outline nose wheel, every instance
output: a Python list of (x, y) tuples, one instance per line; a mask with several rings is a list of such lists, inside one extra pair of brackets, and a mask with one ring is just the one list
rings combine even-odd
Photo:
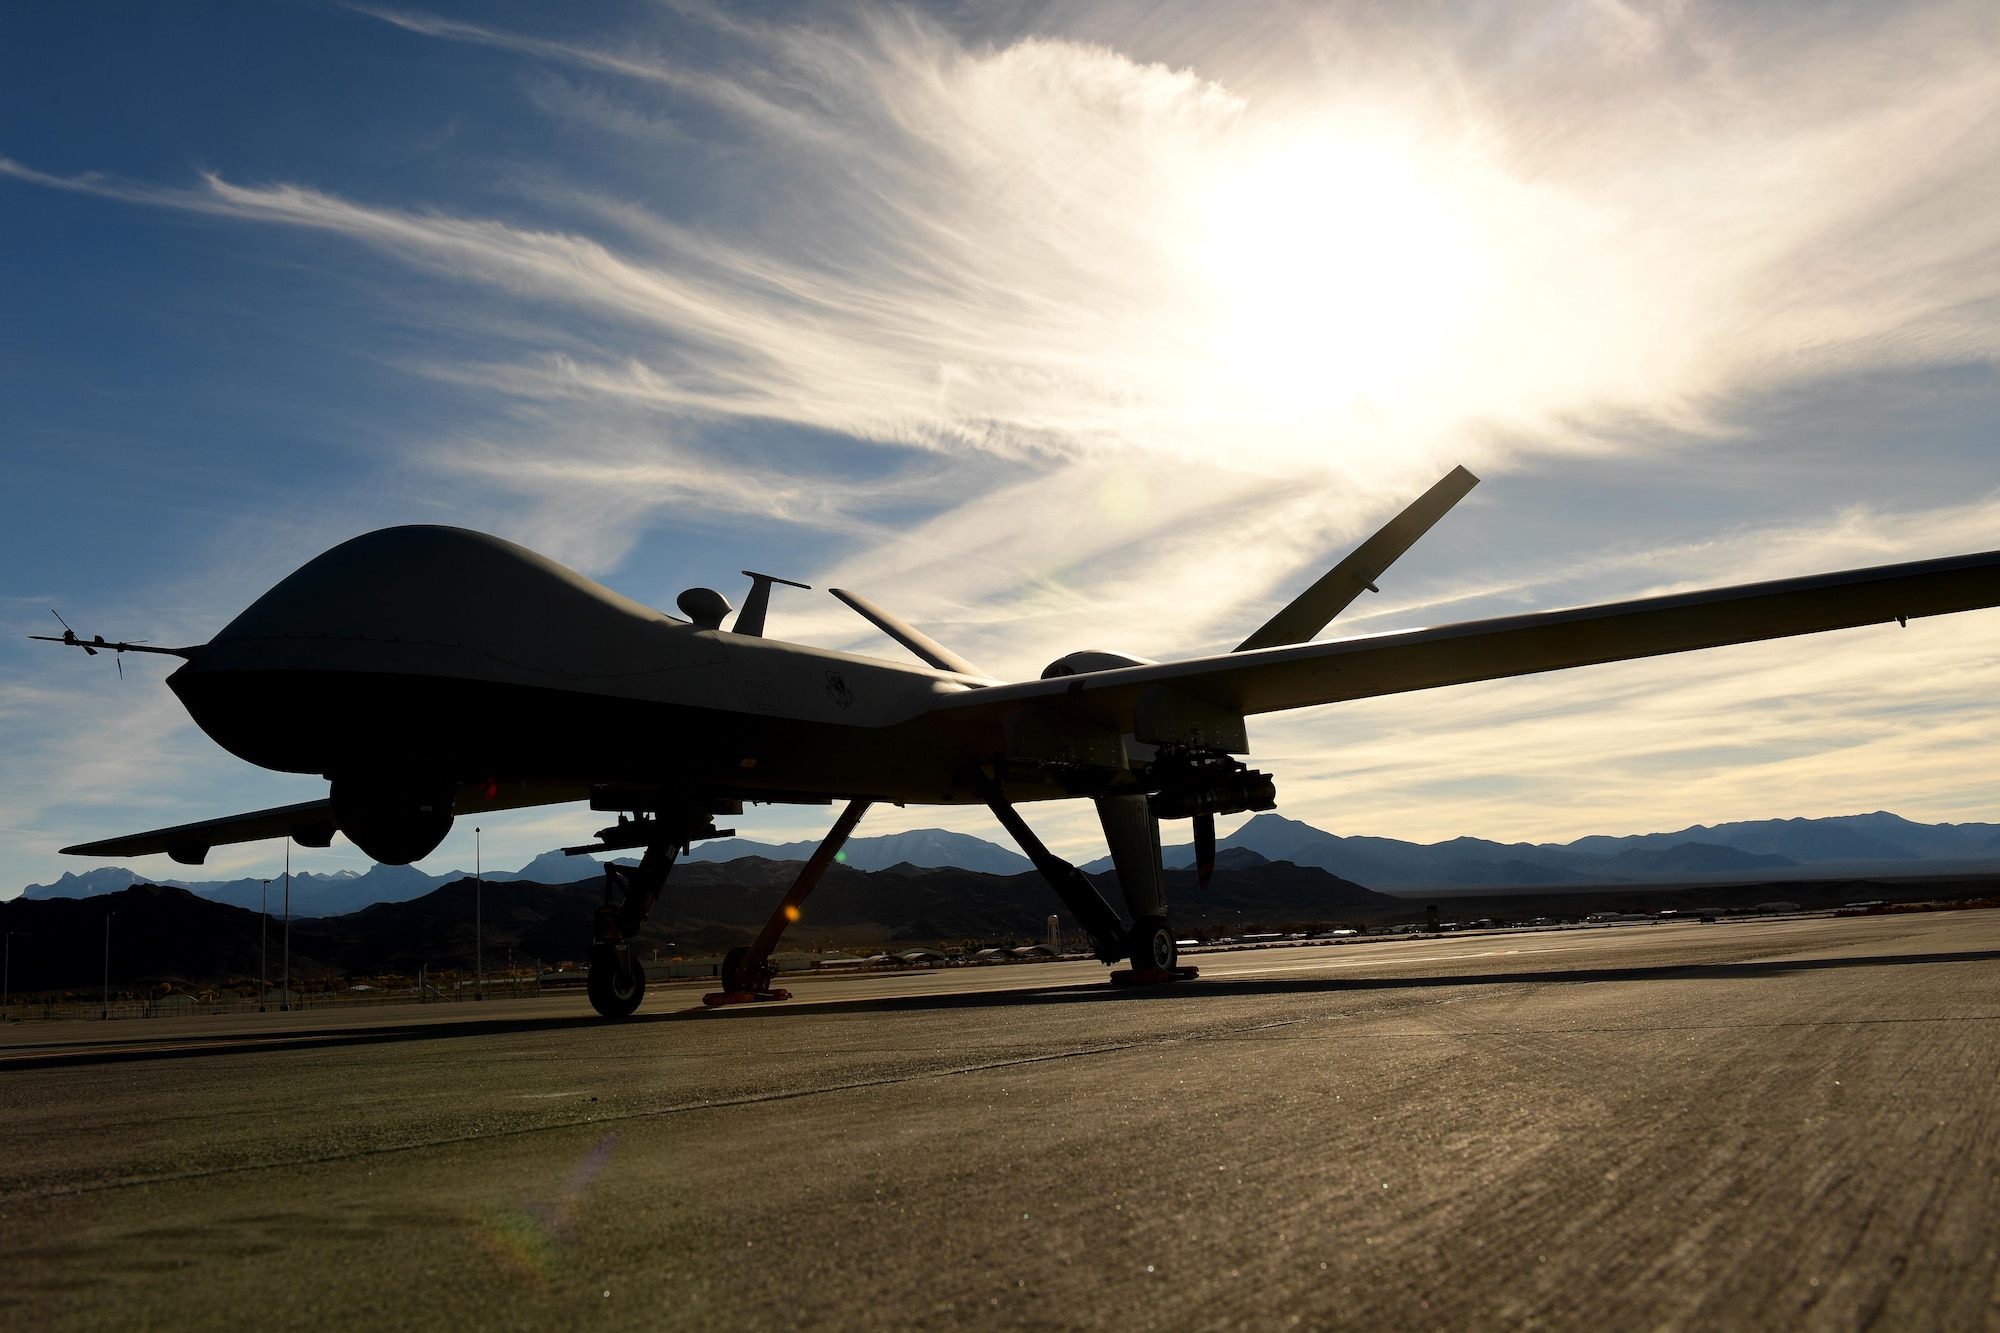
[(586, 990), (592, 1006), (601, 1017), (621, 1019), (634, 1013), (642, 1001), (645, 988), (644, 964), (630, 957), (627, 950), (595, 949), (586, 979)]

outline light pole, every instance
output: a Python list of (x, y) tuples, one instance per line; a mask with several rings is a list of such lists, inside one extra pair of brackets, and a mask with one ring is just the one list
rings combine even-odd
[(475, 998), (483, 1001), (483, 861), (481, 847), (481, 829), (476, 825), (475, 830), (475, 975), (476, 979)]
[(266, 1012), (268, 992), (268, 877), (262, 881), (260, 897), (260, 979), (259, 1012)]
[(289, 954), (289, 886), (290, 872), (289, 867), (291, 842), (288, 836), (286, 847), (286, 854), (283, 885), (283, 910), (284, 914), (283, 941), (284, 997), (281, 1007), (282, 1011), (289, 1012), (292, 1007), (291, 980)]
[(107, 912), (105, 919), (101, 1009), (101, 1018), (108, 1021), (108, 970), (111, 922), (113, 913)]

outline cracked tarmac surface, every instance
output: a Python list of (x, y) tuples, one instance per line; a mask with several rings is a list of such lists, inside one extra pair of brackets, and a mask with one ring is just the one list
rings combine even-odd
[(0, 1034), (0, 1249), (8, 1257), (0, 1320), (16, 1328), (858, 1328), (890, 1325), (1209, 1328), (1875, 1328), (2000, 1326), (2000, 911), (1613, 927), (1199, 955), (1200, 981), (1147, 991), (1113, 990), (1096, 964), (1042, 964), (797, 983), (791, 1004), (706, 1013), (694, 988), (655, 988), (634, 1021), (605, 1025), (571, 999), (146, 1022), (9, 1024)]

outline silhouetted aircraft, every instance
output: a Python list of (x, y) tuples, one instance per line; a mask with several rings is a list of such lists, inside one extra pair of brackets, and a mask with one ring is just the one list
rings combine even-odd
[[(64, 848), (80, 856), (127, 857), (158, 853), (198, 865), (214, 845), (282, 837), (323, 848), (338, 830), (378, 862), (406, 864), (435, 850), (460, 815), (577, 800), (619, 817), (580, 852), (644, 848), (639, 867), (608, 866), (589, 972), (592, 1003), (607, 1017), (633, 1012), (645, 979), (628, 946), (658, 898), (676, 856), (694, 841), (728, 834), (713, 823), (751, 803), (848, 804), (755, 945), (731, 952), (716, 1001), (772, 996), (768, 958), (778, 936), (872, 802), (987, 805), (1020, 844), (1108, 962), (1133, 961), (1113, 979), (1159, 981), (1181, 976), (1163, 890), (1159, 820), (1192, 819), (1201, 882), (1214, 864), (1214, 816), (1274, 807), (1274, 780), (1244, 765), (1249, 714), (2000, 605), (2000, 552), (1971, 555), (1328, 642), (1309, 642), (1477, 483), (1457, 468), (1226, 655), (1163, 664), (1096, 649), (1066, 654), (1031, 682), (1000, 682), (857, 593), (832, 592), (925, 663), (916, 666), (769, 639), (763, 633), (773, 576), (756, 573), (741, 613), (711, 589), (683, 592), (679, 620), (617, 594), (531, 551), (486, 534), (436, 525), (387, 528), (340, 544), (291, 574), (203, 646), (167, 649), (66, 634), (56, 641), (97, 651), (166, 653), (186, 660), (167, 680), (198, 724), (229, 752), (268, 769), (326, 775), (327, 799)], [(1095, 801), (1130, 923), (1073, 866), (1047, 850), (1015, 806), (1072, 797)]]

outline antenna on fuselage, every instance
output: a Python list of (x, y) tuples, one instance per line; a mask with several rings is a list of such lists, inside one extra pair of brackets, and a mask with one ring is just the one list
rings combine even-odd
[(902, 645), (920, 659), (933, 667), (970, 676), (985, 676), (984, 672), (886, 610), (858, 594), (838, 588), (830, 588), (831, 594), (861, 615), (889, 637)]
[(88, 656), (96, 656), (100, 650), (113, 652), (118, 666), (118, 675), (122, 681), (122, 654), (127, 651), (180, 657), (192, 661), (196, 650), (191, 648), (163, 648), (151, 646), (144, 641), (127, 642), (123, 641), (107, 642), (100, 633), (86, 640), (76, 633), (58, 612), (51, 608), (51, 612), (63, 627), (64, 633), (60, 636), (28, 635), (31, 640), (52, 642), (82, 648)]
[(775, 583), (804, 590), (811, 590), (810, 585), (767, 574), (744, 570), (743, 574), (752, 579), (753, 585), (744, 605), (732, 626), (731, 633), (759, 638), (763, 635), (770, 597), (771, 586)]

